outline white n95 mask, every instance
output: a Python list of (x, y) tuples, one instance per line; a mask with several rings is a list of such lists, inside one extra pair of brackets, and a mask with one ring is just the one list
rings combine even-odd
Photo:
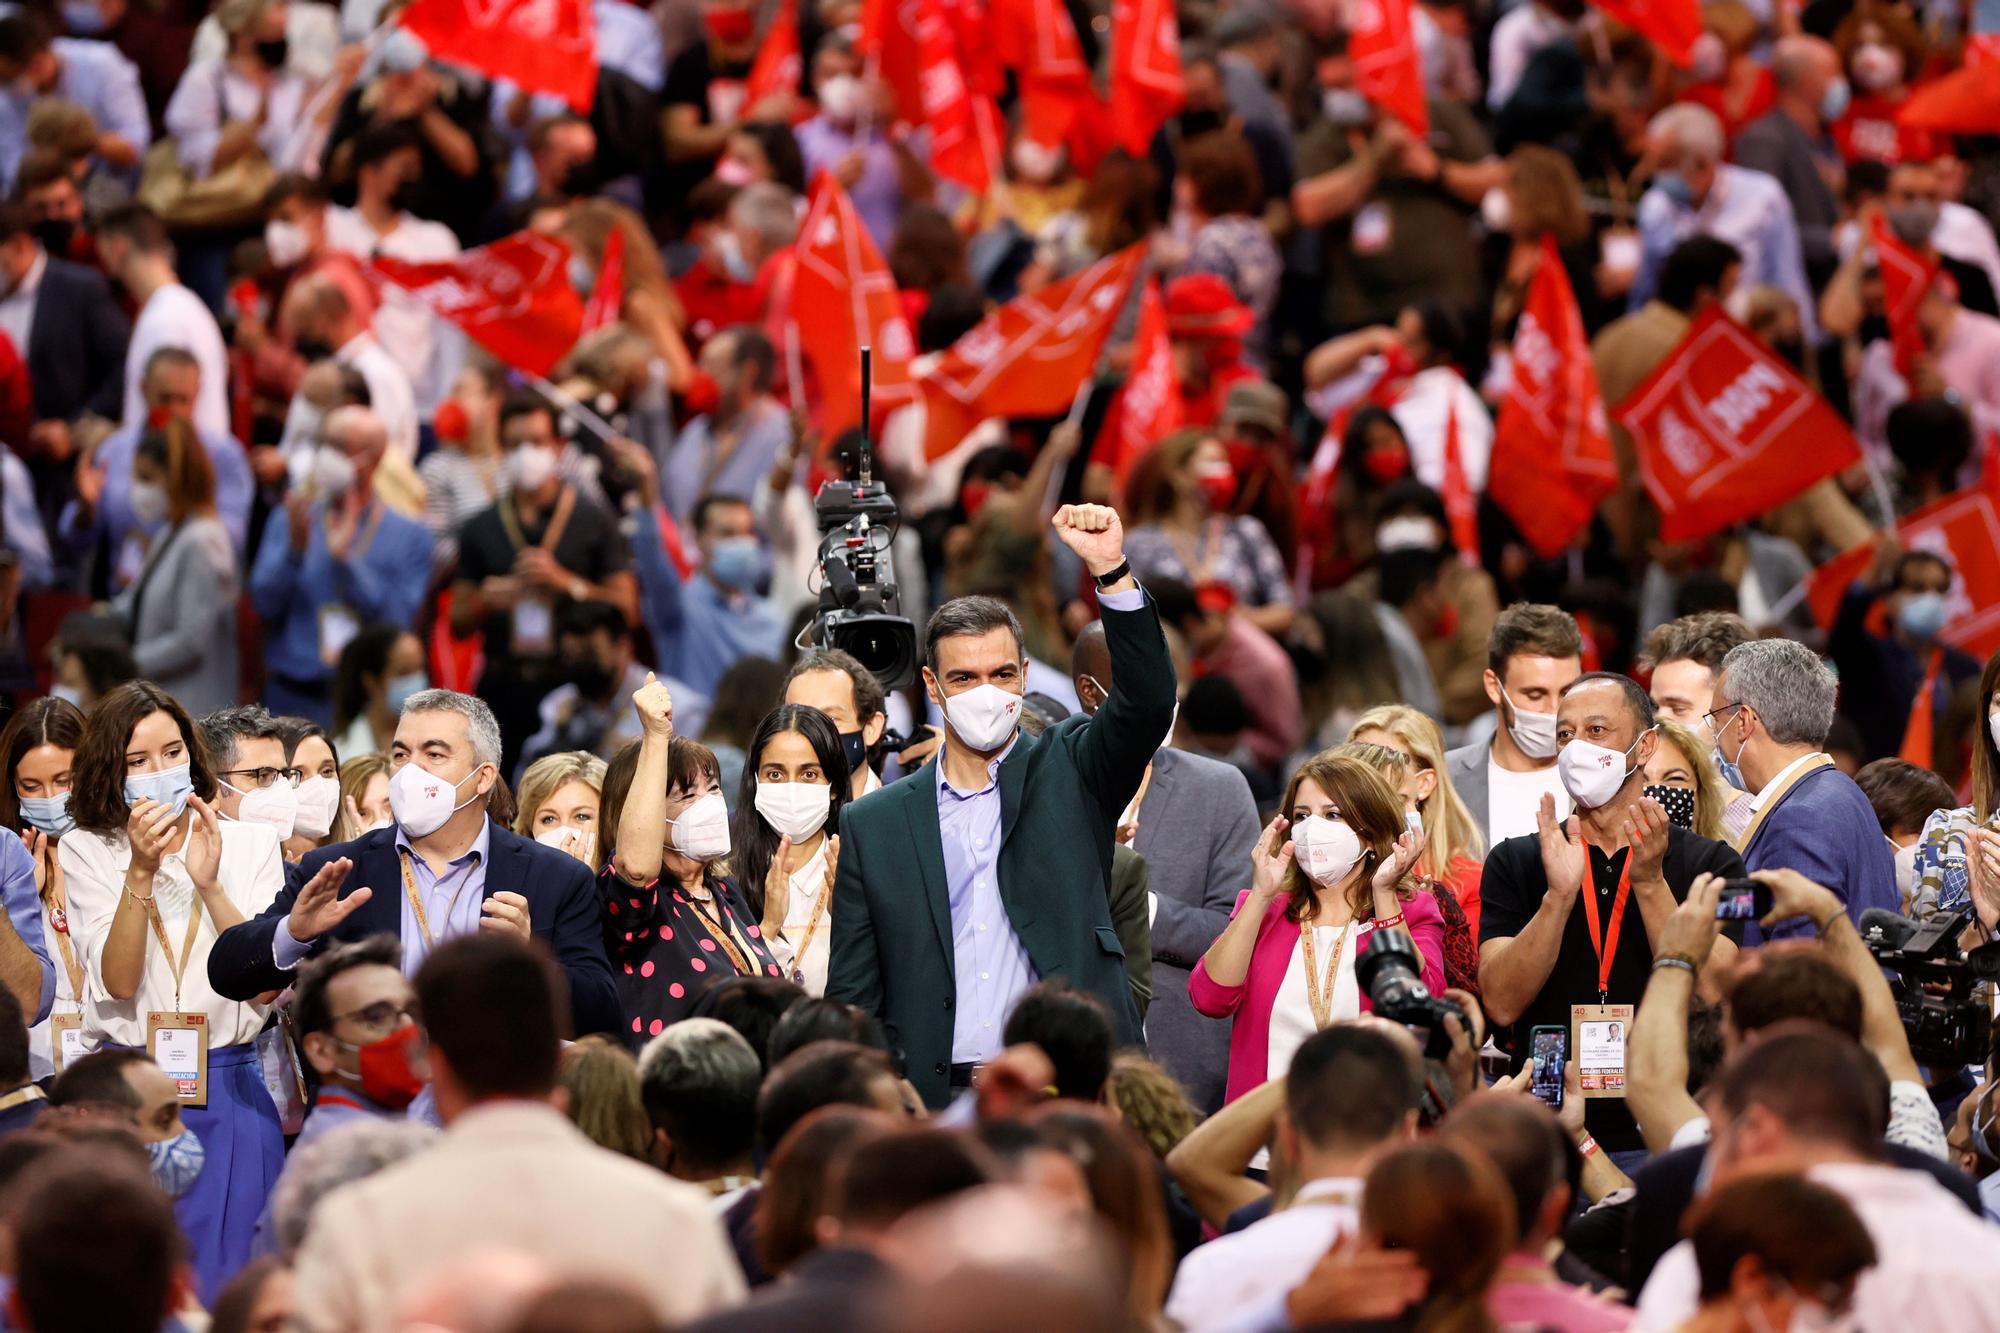
[(754, 809), (773, 830), (796, 844), (810, 838), (823, 827), (830, 813), (832, 787), (826, 783), (786, 782), (760, 782), (755, 786)]
[(1363, 847), (1358, 835), (1344, 820), (1311, 816), (1294, 824), (1291, 829), (1296, 861), (1301, 871), (1317, 885), (1330, 886), (1340, 883), (1363, 857)]
[(989, 753), (1004, 747), (1018, 726), (1024, 697), (988, 683), (984, 683), (944, 699), (943, 710), (952, 728), (969, 747), (981, 753)]
[(679, 819), (669, 819), (669, 844), (675, 851), (694, 860), (707, 861), (726, 856), (732, 848), (726, 803), (721, 793), (711, 793), (701, 797), (686, 808)]

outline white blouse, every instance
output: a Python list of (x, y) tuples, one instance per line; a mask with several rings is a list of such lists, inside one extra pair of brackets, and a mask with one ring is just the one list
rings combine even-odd
[[(830, 904), (822, 911), (810, 941), (805, 940), (807, 929), (824, 888), (825, 860), (830, 839), (823, 839), (813, 857), (791, 874), (786, 916), (780, 936), (767, 941), (789, 980), (796, 969), (804, 976), (801, 984), (809, 996), (822, 997), (826, 989), (830, 948), (831, 918)], [(802, 943), (806, 945), (803, 959), (799, 957), (798, 950)]]
[[(1305, 970), (1303, 938), (1295, 942), (1271, 1012), (1267, 1053), (1267, 1077), (1274, 1080), (1286, 1077), (1297, 1048), (1319, 1030), (1311, 1008)], [(1330, 1022), (1357, 1019), (1361, 1011), (1355, 960), (1366, 932), (1365, 922), (1314, 928), (1315, 959), (1323, 981), (1330, 957), (1337, 947), (1341, 950), (1331, 989)]]
[[(144, 1047), (147, 1012), (175, 1010), (174, 974), (153, 930), (148, 926), (141, 984), (132, 1000), (116, 1000), (107, 991), (102, 972), (105, 943), (122, 895), (130, 857), (129, 840), (122, 831), (108, 836), (78, 829), (60, 839), (58, 855), (65, 877), (71, 933), (86, 971), (88, 991), (84, 1032), (90, 1042)], [(268, 826), (223, 820), (218, 875), (225, 896), (247, 918), (257, 916), (275, 900), (285, 880), (277, 832)], [(212, 915), (204, 909), (180, 988), (180, 1009), (209, 1015), (211, 1050), (253, 1041), (265, 1024), (270, 1007), (221, 998), (209, 984), (207, 960), (218, 934)], [(184, 850), (163, 857), (153, 887), (167, 938), (178, 953), (184, 941), (196, 891), (184, 863)]]

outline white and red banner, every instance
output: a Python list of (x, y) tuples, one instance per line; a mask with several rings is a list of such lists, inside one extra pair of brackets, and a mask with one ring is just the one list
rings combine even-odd
[(1714, 306), (1696, 317), (1681, 344), (1613, 414), (1634, 438), (1642, 480), (1662, 515), (1661, 536), (1670, 542), (1698, 539), (1790, 500), (1817, 481), (1861, 460), (1860, 448), (1845, 423), (1797, 373), (1751, 333)]
[(1704, 30), (1698, 0), (1594, 0), (1595, 5), (1608, 16), (1645, 37), (1677, 66), (1684, 70), (1690, 67), (1693, 44)]
[[(1976, 486), (1952, 494), (1910, 514), (1895, 525), (1895, 539), (1905, 551), (1928, 551), (1941, 557), (1952, 571), (1953, 583), (1947, 594), (1947, 619), (1939, 640), (1984, 661), (2000, 648), (2000, 478), (1988, 473)], [(1819, 624), (1831, 629), (1847, 589), (1867, 573), (1874, 561), (1879, 537), (1850, 549), (1813, 571), (1806, 600)]]
[(623, 300), (625, 235), (622, 227), (614, 223), (607, 235), (602, 258), (591, 294), (585, 304), (579, 336), (585, 336), (602, 330), (617, 322), (621, 317)]
[(1506, 511), (1536, 553), (1548, 558), (1568, 547), (1588, 524), (1599, 503), (1617, 487), (1617, 471), (1586, 329), (1553, 235), (1544, 234), (1539, 266), (1530, 284), (1511, 347), (1512, 380), (1498, 416), (1487, 484), (1488, 495)]
[(820, 435), (828, 441), (861, 422), (860, 346), (872, 346), (873, 408), (878, 412), (913, 401), (916, 392), (908, 368), (915, 354), (914, 341), (891, 273), (843, 188), (824, 171), (814, 181), (809, 208), (795, 244), (790, 313), (798, 341), (818, 387)]
[(1130, 372), (1123, 386), (1117, 417), (1119, 432), (1113, 466), (1121, 487), (1135, 461), (1183, 424), (1185, 408), (1173, 362), (1164, 304), (1157, 279), (1149, 279), (1142, 292)]
[(1401, 120), (1420, 141), (1428, 137), (1429, 127), (1424, 82), (1412, 24), (1412, 0), (1348, 0), (1349, 43), (1348, 53), (1354, 69), (1357, 89), (1375, 106)]
[(569, 249), (561, 240), (525, 230), (443, 262), (415, 263), (378, 256), (369, 261), (375, 273), (407, 292), (509, 366), (545, 377), (573, 347), (583, 326), (584, 304), (568, 278)]
[(931, 131), (931, 160), (933, 171), (979, 195), (988, 191), (998, 170), (1000, 133), (998, 112), (991, 97), (970, 90), (960, 58), (956, 33), (943, 0), (921, 0), (918, 39), (922, 60), (920, 89), (923, 117)]
[(525, 91), (555, 94), (583, 113), (593, 104), (598, 72), (594, 18), (589, 0), (415, 0), (398, 16), (401, 26), (424, 41), (433, 57), (467, 66), (491, 77), (510, 80)]
[(801, 88), (802, 60), (796, 0), (782, 0), (777, 15), (763, 37), (748, 75), (745, 106), (754, 107), (770, 98), (786, 95), (797, 96)]
[(1137, 159), (1146, 160), (1155, 132), (1184, 102), (1185, 89), (1176, 12), (1172, 0), (1114, 0), (1112, 11), (1112, 57), (1110, 79), (1110, 115), (1112, 140)]
[(1871, 242), (1883, 286), (1883, 299), (1897, 370), (1907, 377), (1916, 361), (1926, 353), (1918, 321), (1918, 310), (1938, 271), (1938, 266), (1895, 237), (1879, 214), (1872, 221)]

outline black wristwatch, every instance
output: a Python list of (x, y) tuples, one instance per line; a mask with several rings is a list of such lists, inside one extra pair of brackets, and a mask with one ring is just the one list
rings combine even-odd
[(1133, 575), (1128, 559), (1121, 559), (1120, 563), (1113, 569), (1102, 574), (1094, 576), (1095, 585), (1101, 591)]

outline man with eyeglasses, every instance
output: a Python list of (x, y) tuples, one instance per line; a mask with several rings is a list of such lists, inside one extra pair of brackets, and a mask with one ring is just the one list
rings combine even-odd
[(292, 835), (297, 808), (298, 770), (288, 766), (282, 733), (275, 718), (260, 704), (220, 710), (201, 719), (198, 727), (219, 783), (214, 805), (220, 818), (271, 826), (281, 843)]
[(414, 1019), (415, 988), (401, 970), (401, 944), (392, 936), (378, 935), (350, 944), (337, 945), (301, 969), (292, 1006), (295, 1035), (314, 1088), (312, 1104), (294, 1147), (303, 1145), (341, 1125), (364, 1119), (400, 1119), (427, 1079), (423, 1036)]

